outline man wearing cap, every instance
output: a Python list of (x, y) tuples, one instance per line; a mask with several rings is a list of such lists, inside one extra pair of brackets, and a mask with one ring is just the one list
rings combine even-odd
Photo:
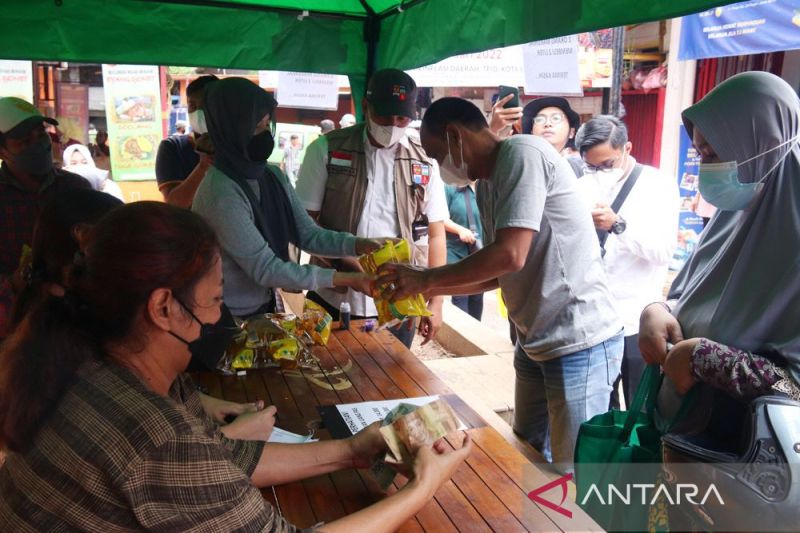
[[(417, 88), (412, 78), (402, 70), (386, 69), (373, 73), (363, 105), (368, 121), (321, 136), (308, 146), (297, 184), (297, 194), (308, 211), (323, 227), (353, 233), (360, 237), (396, 236), (404, 238), (412, 244), (414, 263), (418, 265), (440, 266), (446, 264), (446, 246), (444, 222), (449, 217), (444, 189), (435, 161), (427, 156), (417, 138), (408, 136), (406, 130), (416, 113)], [(323, 305), (336, 317), (340, 304), (348, 300), (353, 317), (372, 317), (378, 315), (372, 299), (351, 290), (344, 294), (328, 289), (322, 289), (307, 296)], [(441, 324), (442, 297), (435, 297), (428, 304), (433, 317), (423, 319), (419, 329), (428, 341), (434, 337)], [(406, 346), (410, 346), (414, 333), (412, 321), (408, 321), (392, 331)], [(339, 269), (361, 269), (357, 262), (345, 259), (335, 265)]]
[(51, 140), (45, 129), (44, 123), (58, 125), (58, 121), (42, 115), (30, 102), (14, 97), (0, 98), (0, 172), (0, 338), (5, 336), (5, 329), (14, 291), (19, 288), (23, 247), (31, 244), (35, 221), (41, 204), (49, 196), (71, 187), (91, 189), (89, 182), (77, 175), (54, 167)]
[(569, 103), (566, 99), (559, 97), (546, 97), (533, 100), (524, 107), (522, 118), (522, 133), (531, 134), (542, 137), (550, 143), (560, 154), (566, 158), (576, 176), (580, 177), (583, 173), (583, 162), (576, 152), (574, 140), (577, 131), (580, 126), (580, 116), (571, 108)]

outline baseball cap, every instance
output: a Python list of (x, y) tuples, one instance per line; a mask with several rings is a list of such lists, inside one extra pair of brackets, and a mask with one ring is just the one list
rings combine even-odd
[(559, 97), (541, 97), (530, 102), (523, 108), (522, 129), (522, 133), (530, 134), (533, 127), (533, 121), (537, 114), (543, 109), (547, 107), (555, 107), (561, 109), (567, 117), (570, 128), (578, 129), (580, 126), (580, 116), (571, 107), (569, 103), (565, 98)]
[(59, 125), (55, 119), (43, 116), (35, 106), (23, 99), (15, 97), (4, 97), (0, 99), (0, 133), (10, 137), (19, 137), (28, 133), (31, 128), (43, 122), (47, 122), (54, 125)]
[(372, 75), (367, 88), (366, 98), (377, 115), (384, 116), (403, 116), (415, 119), (416, 111), (417, 88), (413, 79), (405, 72), (395, 69), (381, 69)]

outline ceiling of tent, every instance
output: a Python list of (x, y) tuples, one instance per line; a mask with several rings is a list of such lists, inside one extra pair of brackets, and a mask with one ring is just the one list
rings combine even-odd
[[(364, 35), (376, 36), (374, 67), (411, 68), (433, 63), (448, 56), (603, 28), (674, 17), (730, 3), (722, 0), (399, 0), (30, 0), (4, 2), (0, 28), (0, 59), (21, 59), (282, 70), (346, 74), (362, 78), (367, 70), (368, 46)], [(380, 30), (365, 33), (365, 26)]]

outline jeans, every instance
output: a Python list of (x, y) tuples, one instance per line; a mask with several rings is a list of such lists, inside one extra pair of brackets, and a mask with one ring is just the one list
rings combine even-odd
[(483, 308), (483, 293), (464, 296), (452, 296), (452, 303), (454, 305), (470, 315), (477, 320), (481, 320)]
[(546, 460), (557, 463), (566, 470), (571, 470), (577, 434), (581, 423), (596, 415), (607, 412), (611, 389), (619, 374), (623, 351), (623, 336), (621, 331), (607, 340), (589, 348), (546, 361), (535, 361), (529, 358), (518, 342), (515, 352), (514, 365), (516, 372), (514, 430), (542, 453)]

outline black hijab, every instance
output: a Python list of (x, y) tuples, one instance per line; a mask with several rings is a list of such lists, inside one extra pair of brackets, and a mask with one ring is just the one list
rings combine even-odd
[[(273, 115), (277, 104), (272, 95), (247, 79), (235, 77), (219, 80), (209, 85), (205, 93), (204, 108), (209, 133), (215, 149), (214, 165), (236, 183), (247, 196), (253, 209), (256, 226), (275, 254), (285, 261), (289, 260), (288, 246), (290, 242), (297, 244), (299, 239), (290, 201), (281, 181), (264, 161), (253, 161), (248, 154), (248, 146), (256, 126), (267, 114)], [(261, 199), (256, 197), (246, 180), (257, 180)]]

